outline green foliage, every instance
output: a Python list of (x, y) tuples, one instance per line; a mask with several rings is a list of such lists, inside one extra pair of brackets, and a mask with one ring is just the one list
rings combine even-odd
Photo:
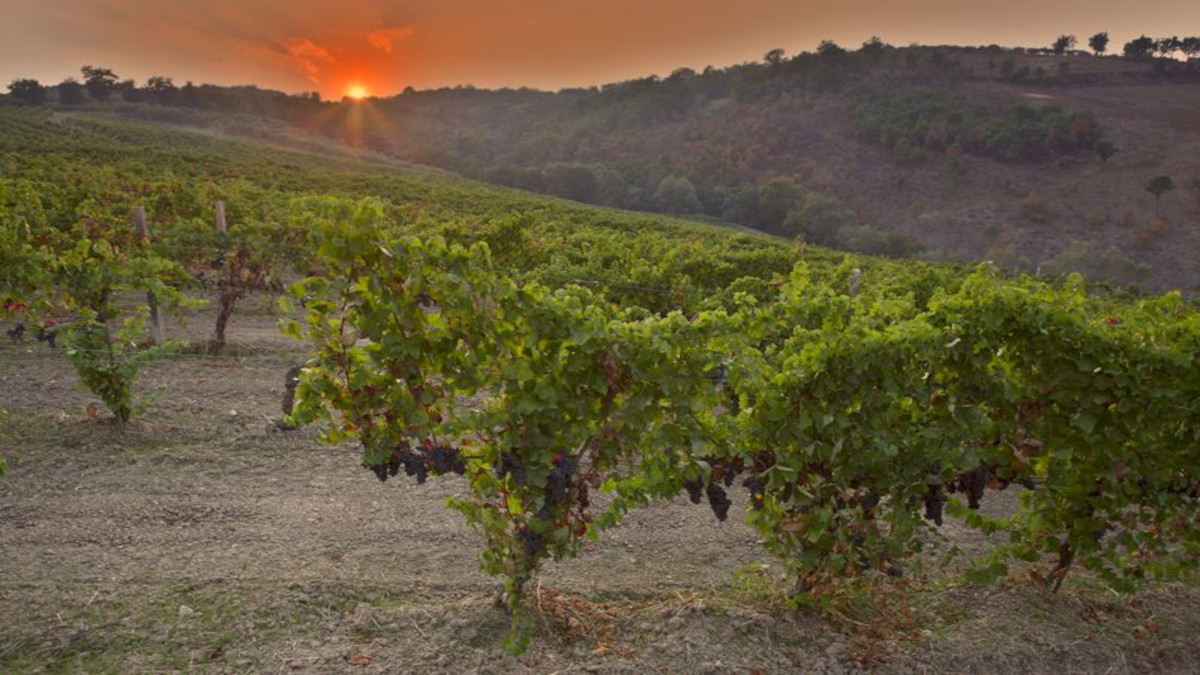
[(922, 252), (925, 248), (920, 242), (903, 233), (868, 225), (850, 227), (840, 231), (838, 239), (840, 248), (870, 255), (879, 255), (898, 258), (910, 258)]
[(115, 331), (107, 322), (101, 322), (90, 312), (81, 312), (66, 331), (64, 342), (67, 355), (87, 389), (101, 399), (120, 424), (127, 423), (139, 407), (134, 394), (134, 388), (140, 369), (153, 361), (177, 352), (182, 344), (174, 343), (141, 348), (139, 341), (145, 334), (146, 311), (137, 315), (125, 318)]
[(1063, 275), (1077, 273), (1095, 281), (1121, 286), (1127, 286), (1144, 281), (1152, 271), (1148, 265), (1134, 262), (1114, 247), (1101, 250), (1089, 244), (1074, 241), (1054, 257), (1044, 263), (1043, 268), (1047, 273)]
[(935, 90), (884, 88), (864, 96), (853, 108), (852, 120), (859, 134), (872, 141), (891, 148), (910, 147), (944, 151), (956, 145), (964, 152), (1013, 160), (1041, 160), (1053, 155), (1091, 147), (1100, 137), (1100, 129), (1089, 111), (1068, 112), (1054, 106), (1035, 108), (1020, 104), (1004, 115), (967, 103), (951, 93)]
[(916, 511), (923, 503), (931, 517), (939, 518), (945, 488), (971, 489), (968, 476), (983, 474), (977, 490), (1042, 478), (1045, 482), (1022, 499), (1026, 507), (1010, 520), (995, 521), (961, 509), (969, 525), (990, 531), (1007, 530), (1012, 540), (979, 564), (979, 571), (1002, 572), (1006, 556), (1035, 561), (1043, 554), (1059, 556), (1046, 580), (1057, 583), (1073, 564), (1081, 564), (1124, 589), (1141, 577), (1170, 578), (1197, 565), (1198, 534), (1188, 525), (1197, 515), (1196, 414), (1193, 406), (1174, 406), (1161, 421), (1153, 418), (1167, 389), (1193, 401), (1199, 315), (1175, 296), (1145, 303), (1113, 317), (1087, 300), (1076, 281), (1061, 290), (1033, 282), (1006, 283), (986, 269), (969, 278), (958, 292), (944, 287), (924, 306), (904, 294), (905, 281), (851, 298), (814, 282), (799, 268), (789, 289), (739, 330), (749, 343), (735, 348), (728, 379), (741, 405), (731, 432), (733, 455), (763, 485), (763, 495), (748, 515), (770, 550), (782, 558), (814, 600), (845, 585), (871, 584), (902, 567), (920, 546), (925, 525)]
[[(618, 309), (581, 287), (553, 292), (537, 284), (517, 284), (492, 269), (486, 245), (454, 246), (439, 240), (386, 235), (379, 202), (349, 202), (311, 201), (308, 224), (317, 233), (318, 253), (327, 275), (300, 283), (294, 293), (305, 302), (304, 323), (288, 323), (287, 333), (310, 341), (316, 352), (298, 387), (297, 421), (330, 420), (329, 439), (356, 438), (364, 445), (364, 463), (385, 478), (404, 462), (452, 447), (459, 468), (431, 465), (433, 474), (456, 472), (469, 482), (470, 496), (449, 501), (486, 540), (480, 562), (485, 572), (505, 576), (505, 600), (515, 616), (509, 647), (518, 652), (524, 646), (521, 601), (526, 585), (544, 558), (574, 555), (589, 528), (588, 487), (608, 482), (658, 480), (674, 465), (664, 446), (698, 447), (704, 441), (688, 422), (716, 405), (716, 397), (698, 389), (711, 365), (709, 354), (697, 348), (706, 329), (674, 314), (655, 319), (639, 309)], [(466, 409), (458, 401), (485, 398), (479, 410)], [(637, 463), (642, 474), (623, 478)], [(660, 487), (646, 493), (671, 494)]]
[[(302, 228), (282, 222), (260, 220), (249, 215), (255, 211), (251, 203), (229, 202), (230, 212), (239, 216), (238, 220), (229, 224), (224, 232), (220, 232), (210, 221), (198, 218), (184, 220), (165, 230), (154, 246), (165, 258), (179, 262), (199, 283), (215, 286), (217, 293), (217, 318), (211, 345), (218, 352), (226, 342), (226, 330), (237, 303), (250, 291), (269, 290), (274, 286), (282, 288), (280, 280), (285, 272), (308, 270), (312, 257), (309, 251), (307, 232)], [(248, 192), (261, 200), (264, 196), (254, 190)], [(230, 196), (243, 196), (231, 191)]]
[(153, 293), (163, 308), (174, 307), (184, 302), (183, 295), (166, 283), (183, 281), (182, 269), (134, 245), (125, 250), (111, 242), (122, 238), (114, 233), (106, 239), (75, 238), (57, 251), (50, 263), (50, 288), (43, 292), (44, 300), (59, 311), (74, 316), (64, 332), (67, 354), (85, 386), (103, 401), (120, 423), (128, 422), (135, 410), (133, 390), (138, 372), (145, 364), (177, 349), (179, 345), (167, 344), (145, 349), (139, 344), (144, 334), (145, 316), (139, 314), (122, 318), (118, 302), (122, 294), (135, 290)]
[(671, 175), (663, 178), (654, 194), (654, 201), (659, 209), (666, 212), (683, 214), (696, 213), (701, 210), (695, 187), (686, 177)]
[(793, 234), (787, 231), (785, 222), (790, 212), (805, 196), (805, 190), (793, 179), (789, 177), (776, 177), (767, 182), (759, 193), (757, 209), (757, 217), (762, 226), (769, 231)]
[(857, 217), (834, 196), (826, 193), (815, 191), (805, 191), (801, 197), (792, 203), (782, 227), (784, 233), (793, 236), (802, 236), (806, 241), (823, 246), (837, 246), (845, 244), (843, 233), (857, 224)]

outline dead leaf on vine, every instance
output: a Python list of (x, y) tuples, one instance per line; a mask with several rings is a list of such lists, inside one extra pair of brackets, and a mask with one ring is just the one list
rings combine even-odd
[(794, 533), (802, 531), (805, 529), (805, 525), (803, 521), (795, 520), (785, 521), (780, 524), (780, 528), (785, 532)]
[(98, 409), (96, 403), (92, 402), (87, 405), (84, 412), (87, 418), (94, 421), (98, 418)]
[(347, 661), (351, 666), (365, 666), (370, 664), (373, 659), (372, 655), (364, 653), (358, 653), (348, 658)]

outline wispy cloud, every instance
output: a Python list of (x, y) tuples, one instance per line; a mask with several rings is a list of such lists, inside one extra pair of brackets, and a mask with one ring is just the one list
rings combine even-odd
[(369, 32), (367, 35), (367, 41), (374, 47), (386, 53), (392, 53), (395, 43), (410, 36), (414, 33), (414, 29), (410, 26), (395, 26)]
[(315, 84), (320, 84), (321, 62), (330, 63), (335, 61), (330, 52), (325, 48), (317, 44), (308, 38), (292, 36), (284, 41), (283, 46), (295, 65), (304, 73), (307, 79)]

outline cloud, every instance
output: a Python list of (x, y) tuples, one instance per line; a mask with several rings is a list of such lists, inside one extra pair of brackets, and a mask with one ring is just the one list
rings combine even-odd
[(367, 41), (374, 47), (386, 53), (391, 53), (394, 47), (394, 43), (410, 36), (414, 33), (414, 29), (410, 26), (403, 26), (395, 26), (373, 31), (367, 34)]
[(284, 41), (283, 46), (295, 65), (304, 73), (308, 80), (319, 85), (320, 65), (321, 61), (328, 63), (336, 61), (328, 50), (312, 41), (311, 39), (293, 36), (288, 38)]

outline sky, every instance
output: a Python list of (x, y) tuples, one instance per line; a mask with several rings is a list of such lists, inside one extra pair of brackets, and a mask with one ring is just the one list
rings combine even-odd
[(78, 74), (83, 64), (105, 67), (140, 84), (153, 75), (171, 76), (177, 83), (252, 84), (293, 93), (315, 91), (336, 100), (356, 85), (375, 95), (388, 96), (410, 86), (419, 89), (446, 86), (558, 88), (602, 84), (655, 74), (666, 75), (678, 67), (724, 66), (759, 59), (770, 49), (781, 47), (789, 54), (812, 50), (824, 38), (852, 48), (876, 34), (890, 44), (1048, 46), (1059, 34), (1076, 34), (1082, 46), (1093, 32), (1109, 31), (1114, 49), (1136, 36), (1200, 35), (1200, 3), (1195, 0), (1056, 0), (883, 0), (10, 0), (0, 0), (0, 84), (29, 76), (49, 85)]

